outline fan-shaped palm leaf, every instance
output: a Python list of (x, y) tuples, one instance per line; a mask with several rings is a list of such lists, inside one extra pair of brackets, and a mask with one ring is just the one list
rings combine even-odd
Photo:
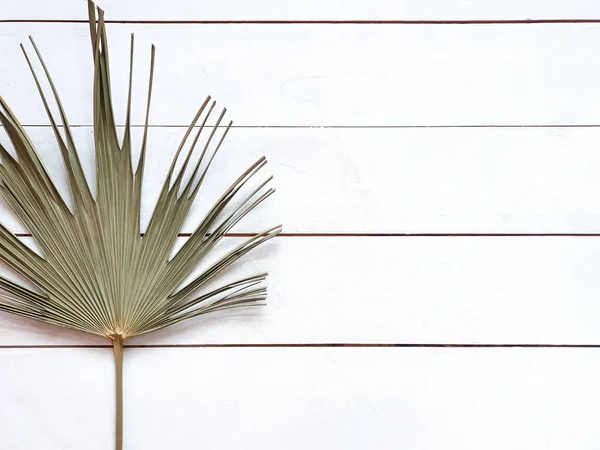
[[(275, 191), (267, 186), (270, 177), (251, 188), (246, 187), (267, 161), (264, 157), (258, 160), (223, 193), (182, 247), (171, 257), (176, 239), (213, 160), (231, 126), (231, 121), (223, 127), (224, 109), (212, 127), (207, 125), (216, 103), (206, 98), (185, 133), (172, 162), (145, 233), (140, 231), (140, 212), (154, 62), (154, 46), (152, 52), (145, 123), (138, 166), (133, 171), (130, 120), (133, 63), (133, 34), (131, 41), (131, 58), (125, 129), (122, 143), (118, 139), (111, 97), (107, 41), (103, 11), (99, 9), (97, 18), (94, 4), (89, 1), (90, 30), (94, 61), (93, 118), (97, 184), (95, 199), (85, 178), (66, 116), (51, 78), (34, 41), (30, 37), (34, 52), (41, 65), (60, 116), (57, 122), (27, 52), (22, 47), (50, 121), (67, 173), (72, 207), (61, 197), (28, 135), (6, 103), (0, 97), (0, 120), (12, 144), (15, 156), (0, 145), (0, 192), (34, 238), (41, 254), (35, 252), (0, 224), (0, 255), (5, 262), (37, 287), (37, 292), (22, 286), (4, 277), (0, 277), (0, 310), (37, 320), (105, 337), (113, 342), (117, 377), (117, 416), (116, 449), (122, 448), (122, 352), (125, 339), (160, 329), (199, 315), (223, 309), (256, 304), (266, 298), (265, 272), (216, 288), (208, 289), (207, 283), (246, 253), (278, 234), (282, 226), (273, 227), (247, 240), (221, 257), (200, 274), (191, 278), (192, 272), (231, 228)], [(202, 135), (206, 142), (198, 149), (197, 162), (192, 156)]]

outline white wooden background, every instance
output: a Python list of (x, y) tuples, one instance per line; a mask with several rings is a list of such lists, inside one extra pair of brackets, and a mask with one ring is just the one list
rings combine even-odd
[[(221, 449), (594, 450), (599, 447), (598, 406), (600, 402), (600, 218), (600, 20), (600, 3), (595, 0), (348, 0), (101, 1), (107, 12), (115, 96), (125, 104), (129, 32), (137, 35), (136, 79), (140, 81), (134, 123), (141, 124), (149, 42), (158, 46), (143, 220), (147, 221), (159, 184), (185, 124), (208, 93), (227, 106), (236, 125), (186, 229), (190, 229), (225, 183), (261, 153), (268, 157), (278, 194), (235, 230), (244, 234), (283, 221), (285, 234), (244, 260), (233, 272), (271, 271), (268, 307), (215, 314), (132, 341), (125, 357), (126, 449)], [(106, 450), (113, 446), (113, 369), (111, 352), (102, 340), (0, 314), (0, 449)], [(76, 133), (88, 174), (93, 177), (90, 88), (92, 68), (84, 0), (2, 0), (0, 7), (0, 91), (24, 123), (58, 181), (63, 176), (50, 131), (18, 44), (34, 34), (51, 70)], [(0, 217), (13, 231), (25, 232), (3, 203)], [(223, 248), (241, 238), (232, 235)]]

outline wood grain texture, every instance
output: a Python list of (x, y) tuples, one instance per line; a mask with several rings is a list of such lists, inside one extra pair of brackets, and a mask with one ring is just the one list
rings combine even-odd
[[(333, 33), (330, 25), (125, 25), (113, 24), (108, 27), (111, 43), (113, 91), (122, 106), (116, 108), (118, 120), (122, 122), (125, 109), (130, 31), (135, 33), (138, 44), (134, 116), (134, 123), (142, 123), (144, 104), (150, 40), (158, 46), (151, 124), (187, 124), (207, 93), (229, 108), (236, 125), (272, 126), (277, 125), (304, 126), (345, 125), (349, 126), (559, 124), (600, 124), (600, 67), (597, 50), (600, 39), (600, 25), (559, 24), (527, 26), (505, 25), (482, 26), (366, 25), (338, 25)], [(86, 24), (4, 24), (0, 32), (0, 59), (13, 62), (10, 70), (2, 73), (0, 89), (24, 124), (47, 124), (25, 63), (18, 63), (21, 57), (18, 45), (30, 33), (38, 40), (57, 85), (72, 124), (91, 124), (90, 88), (92, 79), (88, 32)]]
[[(211, 448), (260, 450), (353, 448), (359, 450), (408, 448), (422, 450), (442, 447), (465, 450), (546, 449), (594, 450), (600, 437), (594, 415), (600, 396), (596, 386), (600, 371), (598, 350), (346, 349), (193, 349), (177, 350), (137, 349), (125, 352), (125, 446), (150, 450)], [(26, 448), (30, 450), (103, 450), (111, 447), (112, 363), (109, 349), (83, 350), (7, 350), (0, 352), (0, 388), (2, 431), (0, 445), (4, 448)]]
[[(268, 305), (263, 308), (241, 309), (212, 314), (162, 331), (128, 341), (131, 345), (218, 344), (389, 343), (484, 344), (600, 344), (600, 335), (597, 325), (600, 306), (597, 300), (598, 285), (596, 268), (600, 251), (600, 238), (424, 238), (278, 238), (239, 262), (232, 271), (214, 283), (232, 280), (263, 270), (270, 271)], [(6, 315), (0, 315), (0, 345), (103, 344), (107, 342), (77, 333)], [(217, 250), (222, 251), (240, 242), (240, 238), (227, 238)]]
[[(520, 1), (516, 0), (477, 0), (473, 1), (455, 0), (436, 0), (424, 2), (417, 0), (374, 0), (370, 1), (352, 0), (294, 0), (283, 2), (275, 0), (262, 0), (251, 2), (236, 0), (213, 2), (206, 0), (174, 0), (167, 2), (132, 0), (125, 2), (114, 0), (100, 0), (96, 3), (106, 10), (108, 20), (290, 20), (346, 20), (350, 19), (371, 20), (473, 20), (532, 19), (599, 18), (600, 6), (593, 0), (573, 0), (566, 2), (539, 0)], [(80, 0), (56, 0), (50, 3), (42, 2), (34, 8), (23, 7), (23, 2), (16, 0), (5, 0), (0, 14), (0, 19), (37, 20), (86, 20), (86, 11)]]
[[(600, 191), (600, 155), (597, 150), (600, 134), (597, 128), (561, 129), (256, 129), (236, 128), (231, 131), (182, 232), (192, 231), (208, 209), (232, 180), (264, 153), (270, 162), (263, 172), (275, 176), (276, 195), (236, 227), (235, 232), (258, 232), (275, 223), (283, 223), (288, 233), (600, 233), (600, 206), (596, 193)], [(157, 127), (150, 130), (148, 157), (143, 197), (142, 225), (147, 225), (170, 161), (185, 129)], [(34, 127), (27, 129), (63, 195), (68, 199), (69, 193), (60, 156), (50, 129)], [(95, 184), (92, 130), (86, 127), (74, 129), (74, 133), (90, 183)], [(27, 232), (3, 201), (0, 206), (1, 222), (15, 232)], [(141, 129), (134, 129), (134, 146), (141, 140)]]

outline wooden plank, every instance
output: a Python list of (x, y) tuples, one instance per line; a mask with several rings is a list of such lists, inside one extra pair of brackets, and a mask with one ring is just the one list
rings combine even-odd
[[(399, 448), (464, 450), (547, 449), (594, 450), (600, 437), (594, 414), (600, 398), (597, 382), (600, 372), (597, 350), (451, 349), (136, 349), (125, 352), (125, 447), (152, 450), (168, 448), (189, 449), (198, 448), (282, 450), (349, 448), (394, 450)], [(110, 449), (112, 437), (113, 387), (112, 355), (110, 349), (83, 350), (13, 350), (0, 352), (0, 394), (3, 404), (0, 414), (0, 444), (5, 448), (25, 448), (33, 450)]]
[[(109, 20), (298, 20), (465, 20), (599, 18), (600, 6), (594, 0), (574, 0), (567, 2), (550, 2), (542, 0), (530, 0), (526, 2), (517, 0), (489, 1), (436, 0), (425, 2), (414, 0), (375, 0), (367, 2), (358, 0), (343, 1), (337, 0), (295, 0), (284, 2), (273, 0), (262, 0), (249, 3), (242, 0), (230, 0), (215, 2), (204, 0), (174, 0), (167, 3), (132, 0), (125, 2), (114, 0), (98, 0), (97, 4), (106, 10)], [(33, 8), (28, 4), (14, 0), (4, 0), (0, 19), (37, 20), (82, 20), (86, 18), (86, 9), (80, 0), (57, 0), (50, 3), (42, 2)]]
[[(263, 308), (238, 309), (209, 315), (147, 336), (131, 339), (130, 344), (273, 344), (342, 343), (575, 344), (600, 344), (600, 334), (597, 324), (599, 313), (597, 270), (600, 248), (600, 238), (424, 238), (280, 238), (257, 250), (215, 283), (235, 280), (263, 270), (270, 271), (268, 305)], [(105, 341), (6, 315), (0, 315), (0, 345), (101, 344)], [(241, 238), (228, 238), (219, 251), (239, 243)]]
[[(138, 44), (134, 118), (135, 123), (143, 123), (149, 41), (158, 45), (157, 67), (151, 119), (153, 124), (187, 124), (208, 92), (229, 109), (237, 125), (352, 126), (535, 124), (600, 124), (600, 65), (596, 52), (600, 41), (600, 25), (557, 24), (528, 26), (504, 25), (427, 26), (375, 25), (131, 25), (114, 24), (110, 27), (113, 83), (118, 120), (123, 121), (126, 93), (130, 31), (135, 33)], [(18, 46), (31, 33), (39, 42), (73, 124), (91, 124), (90, 88), (92, 76), (88, 31), (86, 24), (3, 24), (0, 36), (0, 57), (10, 69), (2, 72), (0, 87), (4, 96), (25, 124), (47, 124), (46, 118)]]
[[(600, 128), (544, 129), (254, 129), (236, 128), (230, 132), (183, 231), (192, 231), (208, 209), (233, 180), (263, 153), (270, 160), (263, 175), (273, 174), (277, 194), (236, 227), (236, 232), (260, 232), (272, 224), (283, 223), (286, 233), (551, 233), (600, 232), (600, 205), (596, 193), (600, 191), (600, 157), (597, 146), (600, 141)], [(143, 228), (147, 224), (173, 154), (183, 133), (184, 129), (159, 127), (151, 129), (142, 214)], [(47, 128), (29, 128), (33, 142), (41, 153), (62, 194), (68, 198), (68, 188), (52, 132)], [(95, 176), (91, 128), (75, 128), (74, 132), (86, 171), (93, 185)], [(27, 232), (3, 201), (0, 205), (0, 220), (12, 230)], [(140, 142), (141, 128), (134, 129), (134, 146)]]

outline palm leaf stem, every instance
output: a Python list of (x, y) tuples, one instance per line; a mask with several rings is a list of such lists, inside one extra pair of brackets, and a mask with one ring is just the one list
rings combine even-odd
[(115, 450), (123, 450), (123, 340), (120, 335), (116, 335), (112, 338), (115, 369), (115, 384), (116, 388), (115, 405), (116, 408), (115, 415), (116, 424), (115, 429), (116, 430), (115, 437)]

